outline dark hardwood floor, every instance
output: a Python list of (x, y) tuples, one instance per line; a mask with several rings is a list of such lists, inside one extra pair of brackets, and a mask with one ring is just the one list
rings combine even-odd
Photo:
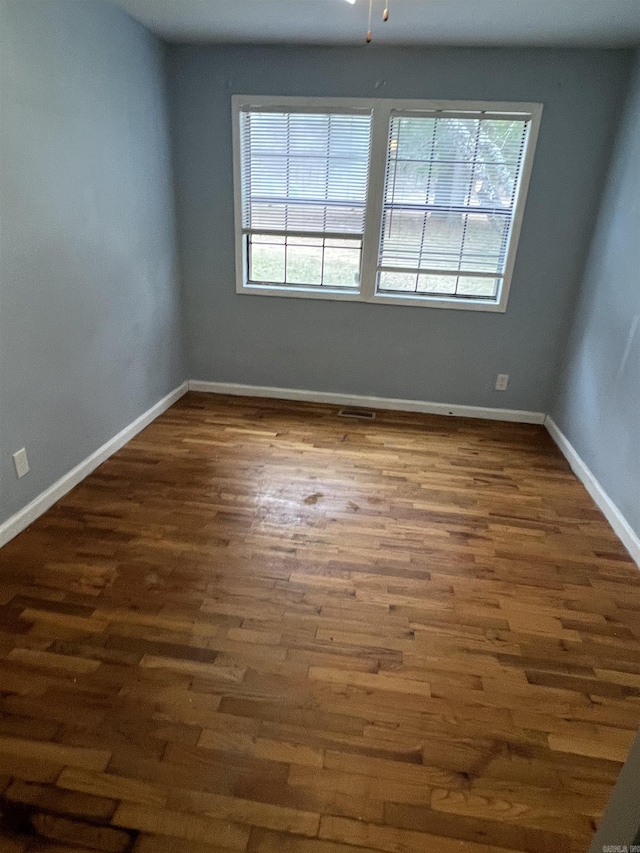
[(0, 552), (0, 853), (87, 851), (154, 853), (432, 853), (584, 853), (640, 722), (640, 574), (542, 427), (383, 412), (372, 423), (340, 419), (334, 407), (189, 394)]

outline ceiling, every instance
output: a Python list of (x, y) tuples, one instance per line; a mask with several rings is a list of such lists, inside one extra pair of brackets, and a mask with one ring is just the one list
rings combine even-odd
[[(407, 44), (547, 46), (587, 46), (620, 47), (640, 44), (640, 0), (390, 0), (390, 20), (384, 25), (381, 20), (384, 0), (374, 0), (374, 39), (376, 43)], [(307, 43), (312, 44), (362, 44), (367, 26), (367, 0), (355, 0), (355, 6), (341, 0), (113, 0), (160, 36), (172, 41)]]

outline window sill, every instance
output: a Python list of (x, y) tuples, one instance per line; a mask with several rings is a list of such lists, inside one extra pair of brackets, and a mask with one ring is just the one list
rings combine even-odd
[(396, 293), (388, 294), (379, 292), (368, 298), (358, 291), (346, 288), (317, 288), (298, 286), (275, 287), (271, 285), (245, 284), (236, 288), (238, 294), (339, 301), (347, 301), (385, 305), (417, 306), (425, 308), (433, 308), (500, 313), (506, 313), (506, 295), (504, 293), (500, 302), (484, 299), (453, 299), (445, 297), (417, 297), (412, 293), (405, 295)]
[(453, 299), (445, 297), (427, 296), (421, 297), (411, 293), (404, 295), (396, 293), (388, 294), (378, 292), (368, 301), (377, 304), (417, 306), (431, 308), (441, 308), (459, 310), (506, 313), (506, 297), (499, 302), (494, 300), (485, 299), (461, 298)]
[(339, 288), (323, 287), (322, 289), (313, 287), (290, 285), (279, 287), (271, 285), (251, 284), (240, 285), (235, 292), (244, 294), (285, 297), (320, 299), (329, 299), (335, 301), (365, 301), (360, 291), (349, 288)]

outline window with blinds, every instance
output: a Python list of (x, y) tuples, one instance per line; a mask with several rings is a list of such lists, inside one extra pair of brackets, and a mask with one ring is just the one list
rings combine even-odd
[(242, 226), (246, 241), (248, 283), (359, 290), (361, 260), (370, 159), (371, 114), (246, 110), (241, 112)]
[(506, 307), (542, 105), (412, 101), (381, 99), (311, 99), (234, 96), (234, 153), (238, 292), (501, 311)]
[(391, 115), (378, 271), (378, 288), (383, 291), (495, 300), (504, 275), (528, 128), (528, 120), (477, 114), (450, 114), (440, 111), (431, 115)]

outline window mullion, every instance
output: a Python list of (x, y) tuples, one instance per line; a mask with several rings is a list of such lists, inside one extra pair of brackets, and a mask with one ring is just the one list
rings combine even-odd
[(236, 100), (232, 100), (232, 111), (233, 115), (232, 128), (233, 158), (234, 192), (234, 204), (236, 275), (236, 292), (242, 292), (247, 278), (248, 265), (247, 261), (248, 247), (248, 240), (243, 233), (244, 223), (243, 209), (244, 199), (244, 192), (242, 176), (242, 157), (243, 153), (242, 132), (242, 115), (239, 110)]
[(386, 172), (391, 108), (387, 103), (383, 102), (374, 106), (372, 118), (371, 143), (368, 190), (365, 215), (365, 225), (363, 243), (360, 290), (363, 301), (371, 301), (375, 296), (377, 269), (380, 245)]

